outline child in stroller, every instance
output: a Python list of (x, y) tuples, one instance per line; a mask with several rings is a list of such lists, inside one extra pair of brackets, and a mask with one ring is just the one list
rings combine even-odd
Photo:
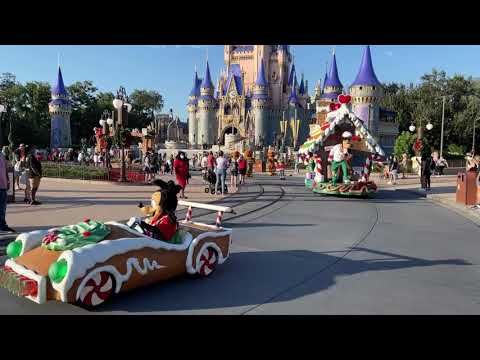
[[(203, 179), (205, 183), (206, 187), (205, 188), (205, 193), (208, 193), (215, 194), (216, 175), (214, 171), (210, 169), (209, 168), (205, 174), (204, 172), (204, 176)], [(225, 193), (229, 192), (228, 191), (227, 185), (225, 184), (224, 194)]]

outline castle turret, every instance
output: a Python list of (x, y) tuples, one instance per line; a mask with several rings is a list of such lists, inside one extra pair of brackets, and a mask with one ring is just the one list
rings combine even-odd
[(383, 91), (381, 83), (378, 80), (374, 71), (371, 56), (370, 47), (366, 45), (363, 55), (362, 61), (356, 78), (350, 87), (350, 94), (352, 98), (353, 111), (359, 118), (363, 120), (366, 125), (374, 135), (378, 135), (379, 117), (379, 102), (383, 95)]
[(197, 71), (195, 71), (193, 86), (189, 96), (189, 100), (187, 105), (188, 113), (188, 124), (189, 142), (191, 146), (195, 146), (199, 143), (198, 134), (198, 123), (197, 119), (198, 103), (198, 99), (200, 95), (200, 87), (202, 80), (198, 78)]
[(316, 85), (315, 88), (315, 101), (320, 99), (322, 92), (321, 81), (319, 80)]
[(59, 66), (58, 71), (57, 81), (51, 92), (52, 100), (49, 104), (49, 111), (51, 118), (51, 139), (50, 144), (51, 148), (65, 148), (71, 146), (71, 135), (70, 116), (72, 111), (70, 102), (68, 97), (68, 93), (64, 85), (62, 73)]
[(202, 144), (210, 145), (214, 144), (216, 139), (215, 137), (217, 128), (216, 123), (216, 101), (213, 95), (214, 93), (214, 87), (211, 78), (208, 61), (207, 60), (205, 76), (200, 86), (200, 95), (198, 101), (198, 139), (197, 143)]
[(253, 88), (252, 101), (252, 110), (254, 119), (255, 133), (255, 143), (260, 144), (260, 137), (264, 137), (264, 144), (270, 143), (270, 139), (265, 137), (271, 135), (269, 130), (267, 100), (268, 102), (268, 85), (265, 76), (265, 71), (263, 61), (261, 61), (259, 68), (258, 75)]
[(333, 53), (332, 64), (328, 76), (324, 82), (324, 94), (322, 95), (322, 99), (327, 99), (331, 101), (335, 101), (340, 93), (341, 94), (343, 90), (343, 86), (339, 79), (337, 66), (335, 53)]

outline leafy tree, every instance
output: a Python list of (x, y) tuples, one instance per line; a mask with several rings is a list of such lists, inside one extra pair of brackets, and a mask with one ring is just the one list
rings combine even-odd
[(408, 157), (410, 158), (414, 156), (413, 145), (417, 137), (418, 136), (407, 131), (404, 131), (397, 137), (394, 148), (394, 153), (397, 157), (397, 158), (401, 159), (403, 154), (407, 153)]

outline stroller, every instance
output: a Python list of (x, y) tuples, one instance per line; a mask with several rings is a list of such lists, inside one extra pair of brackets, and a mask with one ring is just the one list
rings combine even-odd
[[(209, 169), (204, 175), (203, 179), (206, 186), (205, 189), (205, 193), (208, 193), (215, 194), (216, 176), (215, 172)], [(228, 192), (228, 188), (225, 182), (224, 194)]]

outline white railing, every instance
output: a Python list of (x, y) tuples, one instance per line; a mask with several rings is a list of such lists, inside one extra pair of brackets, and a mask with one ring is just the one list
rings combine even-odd
[(217, 213), (216, 222), (216, 226), (219, 227), (221, 226), (221, 221), (223, 217), (223, 213), (235, 213), (232, 208), (222, 206), (207, 204), (192, 202), (180, 200), (177, 205), (187, 206), (188, 208), (184, 222), (191, 222), (192, 216), (192, 208), (197, 208), (216, 211)]

